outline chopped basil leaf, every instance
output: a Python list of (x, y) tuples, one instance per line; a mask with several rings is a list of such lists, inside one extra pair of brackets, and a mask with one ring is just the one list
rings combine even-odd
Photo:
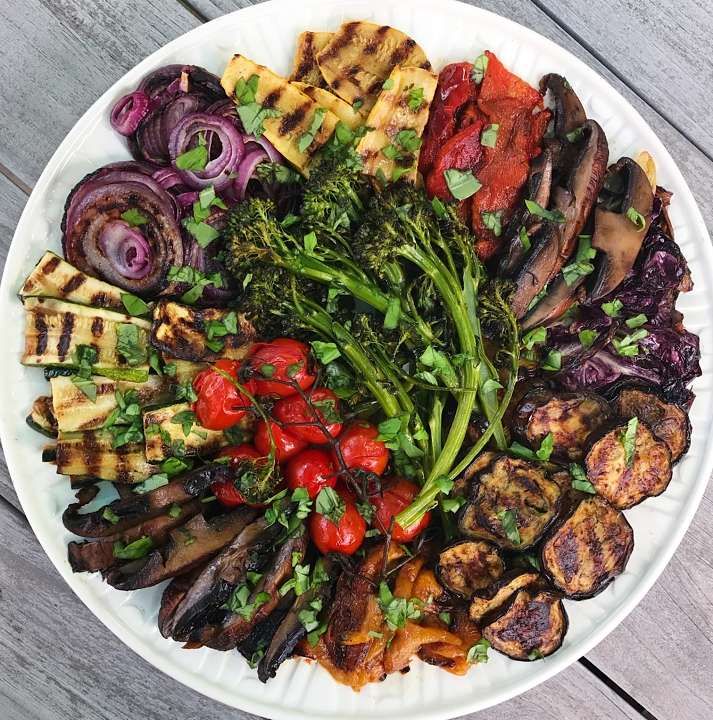
[(530, 214), (555, 223), (561, 224), (565, 222), (565, 217), (559, 210), (550, 211), (544, 208), (533, 200), (527, 199), (525, 203), (527, 209)]
[(382, 90), (388, 91), (394, 88), (394, 81), (392, 78), (388, 78), (383, 82), (382, 86)]
[(451, 622), (451, 613), (449, 612), (444, 611), (439, 613), (438, 616), (441, 621), (450, 626)]
[(121, 300), (128, 314), (138, 317), (149, 313), (150, 309), (147, 303), (140, 298), (130, 293), (121, 293)]
[(219, 237), (219, 232), (212, 226), (205, 221), (197, 222), (191, 218), (187, 218), (182, 222), (187, 232), (196, 239), (196, 241), (201, 248), (206, 248), (212, 242)]
[(516, 519), (515, 513), (511, 510), (502, 510), (496, 514), (509, 541), (516, 545), (521, 545), (521, 539)]
[(646, 220), (644, 216), (640, 213), (633, 207), (629, 207), (626, 213), (627, 218), (634, 224), (639, 231), (643, 231), (646, 226)]
[(488, 651), (490, 647), (490, 642), (482, 637), (478, 642), (471, 647), (468, 651), (466, 659), (468, 663), (473, 664), (488, 663)]
[(386, 583), (382, 581), (379, 586), (378, 601), (388, 627), (393, 631), (405, 627), (407, 621), (420, 619), (422, 612), (423, 603), (419, 600), (415, 598), (408, 599), (394, 596)]
[(246, 80), (243, 78), (239, 78), (236, 83), (234, 94), (235, 100), (241, 105), (255, 102), (259, 81), (259, 77), (257, 74), (253, 74)]
[(446, 207), (442, 201), (436, 196), (434, 196), (431, 202), (432, 208), (437, 217), (442, 218), (446, 217), (447, 213)]
[(633, 465), (635, 457), (636, 445), (636, 437), (639, 423), (638, 418), (635, 416), (628, 421), (626, 429), (622, 436), (622, 442), (625, 452), (625, 459), (627, 467), (631, 468)]
[(266, 119), (278, 117), (282, 114), (279, 110), (272, 108), (266, 108), (255, 102), (237, 106), (237, 112), (246, 133), (253, 135), (257, 138), (261, 137), (264, 132), (264, 126), (263, 124)]
[(363, 107), (364, 102), (362, 99), (358, 99), (353, 102), (352, 106), (353, 110), (357, 112)]
[(171, 519), (176, 519), (182, 516), (183, 511), (180, 505), (173, 503), (170, 508), (167, 514)]
[(465, 200), (473, 195), (481, 189), (482, 184), (474, 175), (472, 171), (463, 171), (453, 168), (444, 171), (444, 178), (451, 195), (457, 200)]
[(536, 344), (541, 344), (546, 342), (547, 338), (547, 329), (544, 327), (537, 327), (525, 334), (522, 339), (522, 345), (528, 350), (532, 350)]
[(584, 128), (585, 127), (581, 126), (577, 128), (566, 134), (567, 140), (571, 143), (575, 143), (579, 141), (583, 135)]
[(414, 112), (419, 111), (424, 101), (424, 91), (422, 87), (414, 87), (409, 91), (408, 98), (408, 105), (410, 109)]
[(191, 462), (175, 457), (171, 457), (163, 461), (160, 467), (161, 471), (168, 477), (172, 477), (181, 473), (191, 468), (192, 464)]
[(326, 365), (338, 358), (342, 356), (336, 344), (332, 342), (312, 341), (311, 345), (314, 353), (317, 358), (322, 364)]
[(191, 410), (183, 410), (173, 415), (171, 419), (171, 424), (181, 425), (182, 431), (185, 437), (189, 436), (193, 427), (196, 423), (196, 414)]
[(648, 320), (645, 314), (639, 314), (626, 320), (626, 325), (632, 329), (640, 327), (648, 322)]
[(539, 448), (536, 452), (537, 458), (544, 462), (550, 461), (549, 460), (553, 450), (553, 442), (554, 438), (550, 431), (542, 440)]
[(540, 650), (536, 649), (533, 649), (528, 655), (528, 660), (533, 661), (541, 659), (545, 658), (544, 657), (544, 656)]
[(547, 355), (541, 367), (545, 370), (556, 372), (561, 370), (561, 352), (554, 350), (550, 350)]
[(143, 536), (127, 545), (120, 541), (113, 542), (113, 554), (117, 559), (126, 560), (135, 560), (144, 557), (150, 552), (153, 547), (153, 542), (150, 536)]
[(497, 211), (493, 212), (483, 211), (481, 215), (484, 224), (487, 229), (491, 230), (496, 237), (500, 236), (502, 232), (502, 211)]
[(327, 111), (324, 108), (318, 107), (315, 112), (308, 130), (298, 138), (298, 150), (302, 153), (306, 152), (307, 150), (313, 142), (323, 123)]
[(91, 379), (83, 378), (78, 375), (74, 375), (69, 378), (75, 386), (92, 402), (96, 402), (97, 392), (97, 388), (95, 384)]
[(565, 282), (569, 286), (573, 285), (579, 278), (585, 277), (594, 271), (594, 266), (590, 261), (595, 258), (597, 253), (596, 249), (591, 247), (591, 237), (583, 235), (579, 237), (577, 250), (574, 262), (564, 267), (562, 271)]
[(120, 519), (118, 515), (108, 506), (104, 508), (102, 514), (102, 518), (114, 525), (118, 523)]
[(531, 249), (531, 240), (527, 231), (524, 226), (519, 229), (519, 239), (522, 246), (526, 253)]
[(602, 309), (604, 313), (608, 316), (612, 318), (617, 318), (620, 314), (623, 308), (623, 303), (619, 299), (615, 299), (611, 301), (601, 305)]
[(321, 489), (316, 498), (315, 505), (316, 512), (326, 517), (337, 526), (346, 512), (346, 506), (344, 501), (336, 491), (330, 487), (326, 487)]
[(482, 131), (480, 141), (483, 146), (490, 148), (494, 148), (496, 147), (499, 129), (499, 124), (490, 124)]
[(632, 333), (627, 335), (623, 338), (613, 338), (612, 344), (619, 355), (626, 357), (630, 357), (637, 356), (639, 352), (638, 341), (644, 339), (649, 335), (648, 331), (643, 328), (639, 328)]
[(580, 465), (572, 462), (569, 466), (569, 471), (572, 479), (571, 484), (573, 489), (590, 494), (596, 494), (596, 491), (594, 487), (588, 479), (584, 468)]
[(123, 357), (126, 363), (132, 367), (140, 365), (147, 361), (147, 347), (141, 343), (141, 336), (138, 326), (130, 323), (118, 323), (116, 326), (116, 352)]
[(599, 333), (593, 330), (583, 329), (578, 333), (578, 337), (580, 342), (583, 347), (588, 348), (592, 346), (599, 336)]
[(178, 156), (175, 160), (175, 165), (178, 169), (186, 171), (200, 171), (205, 170), (208, 160), (208, 151), (206, 143), (197, 145)]
[(120, 217), (132, 227), (136, 227), (148, 223), (148, 218), (135, 208), (130, 208), (123, 212), (122, 212)]
[(473, 66), (472, 77), (473, 81), (477, 84), (481, 83), (484, 77), (488, 67), (489, 59), (487, 55), (483, 53), (475, 59)]

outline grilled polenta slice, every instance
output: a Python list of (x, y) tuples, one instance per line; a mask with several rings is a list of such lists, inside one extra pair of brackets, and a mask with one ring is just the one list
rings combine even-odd
[(49, 297), (90, 306), (107, 308), (125, 312), (121, 297), (123, 292), (120, 288), (90, 276), (76, 268), (53, 252), (47, 250), (25, 281), (19, 293), (20, 297)]
[(343, 24), (316, 57), (322, 75), (334, 92), (349, 104), (360, 103), (363, 110), (368, 111), (375, 104), (383, 83), (397, 65), (428, 69), (432, 68), (425, 54), (412, 38), (393, 28), (369, 22), (358, 21)]
[(237, 319), (238, 333), (219, 337), (223, 344), (219, 352), (210, 349), (207, 344), (209, 323), (223, 321), (230, 311), (222, 309), (189, 307), (172, 301), (160, 301), (154, 310), (151, 338), (153, 346), (172, 358), (196, 362), (207, 361), (212, 362), (219, 358), (241, 359), (245, 356), (254, 336), (251, 326), (243, 321), (242, 316), (238, 314)]
[[(118, 351), (117, 345), (122, 324), (137, 326), (137, 343), (136, 350), (148, 356), (148, 342), (151, 325), (148, 321), (104, 309), (94, 308), (49, 298), (28, 297), (23, 299), (26, 319), (25, 332), (25, 347), (21, 362), (26, 365), (75, 365), (75, 352), (80, 345), (92, 346), (97, 352), (96, 368), (127, 368), (130, 364)], [(136, 369), (148, 369), (148, 365), (130, 366)]]
[(352, 130), (364, 124), (366, 120), (366, 116), (357, 111), (350, 105), (340, 98), (328, 90), (302, 82), (292, 82), (292, 84), (322, 107), (336, 115), (338, 119), (346, 125)]
[(436, 90), (437, 76), (427, 70), (415, 67), (399, 67), (394, 69), (389, 78), (388, 89), (383, 90), (368, 117), (366, 124), (372, 130), (362, 138), (357, 147), (357, 153), (363, 158), (363, 172), (374, 176), (383, 174), (384, 179), (391, 180), (400, 177), (415, 181), (417, 174), (418, 159), (421, 143), (420, 139), (428, 119), (429, 108)]
[(339, 119), (331, 112), (325, 111), (319, 128), (314, 132), (312, 140), (306, 148), (300, 149), (300, 140), (307, 135), (316, 117), (315, 113), (321, 106), (284, 78), (240, 55), (234, 55), (223, 74), (221, 84), (228, 95), (232, 97), (238, 80), (249, 81), (252, 76), (257, 76), (258, 80), (255, 95), (255, 102), (265, 108), (273, 109), (279, 112), (279, 116), (263, 119), (264, 135), (288, 161), (305, 174), (312, 157), (327, 141), (332, 135)]
[(327, 84), (322, 75), (316, 60), (316, 56), (327, 44), (333, 36), (333, 32), (322, 32), (304, 31), (298, 35), (293, 64), (293, 70), (289, 80), (303, 82), (318, 87), (326, 87)]

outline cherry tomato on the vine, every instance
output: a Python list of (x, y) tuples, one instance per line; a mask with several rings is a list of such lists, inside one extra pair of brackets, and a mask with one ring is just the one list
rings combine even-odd
[[(419, 490), (418, 486), (414, 483), (402, 478), (396, 478), (384, 481), (381, 492), (370, 496), (370, 501), (375, 510), (374, 527), (380, 530), (388, 530), (394, 517), (410, 505)], [(393, 541), (402, 543), (409, 542), (416, 538), (430, 523), (430, 511), (417, 522), (407, 528), (403, 528), (397, 523), (393, 524), (391, 535)]]
[[(269, 425), (275, 445), (275, 454), (277, 462), (281, 463), (291, 458), (307, 447), (307, 443), (303, 439), (299, 438), (288, 432), (271, 419)], [(268, 455), (271, 449), (271, 445), (268, 430), (268, 423), (260, 419), (256, 425), (253, 441), (256, 447), (264, 456)]]
[[(227, 507), (234, 507), (245, 504), (245, 499), (241, 493), (230, 480), (214, 482), (211, 486), (211, 490), (221, 504)], [(224, 448), (218, 453), (218, 457), (227, 457), (231, 459), (231, 464), (238, 464), (243, 460), (250, 460), (252, 461), (263, 460), (265, 456), (254, 447), (248, 444), (243, 444)]]
[(290, 459), (285, 468), (285, 474), (288, 485), (292, 490), (302, 487), (308, 491), (310, 498), (314, 499), (324, 487), (335, 487), (337, 480), (337, 470), (328, 452), (318, 448), (309, 448)]
[[(329, 388), (318, 388), (307, 395), (307, 400), (299, 395), (283, 398), (276, 403), (273, 408), (273, 417), (280, 422), (289, 433), (309, 443), (316, 444), (324, 444), (340, 434), (342, 428), (339, 399)], [(319, 426), (318, 420), (325, 426), (328, 434)]]
[(313, 512), (309, 519), (309, 531), (313, 541), (321, 553), (338, 552), (350, 555), (356, 552), (363, 542), (366, 531), (366, 522), (357, 509), (350, 495), (346, 490), (340, 488), (336, 490), (344, 503), (344, 512), (336, 524), (328, 517), (317, 512)]
[(311, 387), (316, 377), (310, 366), (310, 347), (304, 343), (290, 338), (279, 338), (267, 343), (257, 343), (251, 348), (246, 365), (252, 370), (255, 384), (255, 391), (258, 396), (288, 397), (296, 394), (298, 391), (295, 385), (305, 391)]
[[(237, 424), (249, 413), (251, 402), (226, 375), (237, 380), (240, 365), (237, 361), (226, 359), (220, 359), (211, 367), (200, 372), (193, 381), (193, 387), (197, 395), (193, 408), (199, 423), (205, 428), (215, 430), (224, 430)], [(252, 395), (253, 389), (252, 380), (242, 384)]]
[(344, 462), (349, 469), (360, 469), (380, 476), (388, 465), (390, 454), (384, 442), (376, 439), (379, 433), (376, 427), (365, 422), (357, 422), (347, 426), (339, 436), (338, 445)]

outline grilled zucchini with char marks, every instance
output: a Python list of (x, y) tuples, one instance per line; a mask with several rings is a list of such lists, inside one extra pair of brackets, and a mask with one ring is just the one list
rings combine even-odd
[(510, 571), (499, 580), (488, 587), (475, 593), (472, 598), (469, 608), (469, 618), (478, 624), (482, 623), (484, 617), (489, 616), (504, 605), (513, 595), (522, 589), (540, 580), (541, 576), (536, 571), (524, 571), (517, 570)]
[(470, 541), (466, 540), (454, 544), (441, 551), (436, 567), (436, 576), (439, 581), (446, 589), (459, 596), (470, 597), (475, 591), (485, 588), (501, 577), (504, 571), (504, 564), (497, 547), (485, 541)]
[(578, 600), (592, 597), (600, 592), (617, 576), (623, 572), (634, 546), (633, 530), (621, 511), (614, 508), (601, 497), (595, 496), (582, 499), (574, 510), (555, 530), (544, 543), (541, 554), (542, 569), (550, 581), (569, 598)]
[(542, 536), (559, 511), (562, 494), (560, 487), (536, 464), (526, 460), (500, 455), (487, 468), (476, 475), (472, 482), (469, 501), (460, 511), (459, 526), (462, 533), (467, 536), (491, 541), (506, 549), (523, 550), (535, 544)]
[(333, 32), (317, 31), (304, 31), (298, 35), (296, 48), (293, 63), (293, 69), (289, 79), (290, 81), (307, 83), (318, 88), (326, 88), (327, 84), (320, 70), (315, 56), (326, 46), (333, 36)]
[(568, 461), (576, 461), (582, 459), (588, 438), (592, 433), (598, 431), (609, 420), (611, 413), (609, 405), (605, 399), (591, 393), (582, 392), (572, 393), (555, 393), (545, 388), (535, 388), (526, 394), (518, 405), (514, 415), (514, 425), (516, 433), (528, 444), (533, 447), (538, 447), (544, 438), (551, 432), (553, 440), (553, 457)]
[(647, 498), (659, 495), (667, 488), (672, 476), (671, 454), (666, 443), (657, 439), (649, 427), (639, 419), (636, 425), (635, 443), (631, 455), (627, 453), (625, 437), (628, 427), (626, 423), (617, 425), (593, 443), (585, 459), (587, 477), (598, 493), (615, 507), (622, 510), (632, 507)]
[(649, 392), (636, 388), (624, 388), (618, 394), (614, 401), (614, 406), (617, 414), (623, 418), (637, 417), (648, 425), (656, 437), (665, 442), (671, 453), (672, 462), (677, 462), (687, 451), (690, 444), (691, 426), (687, 413), (680, 406), (666, 402), (653, 392)]
[(521, 589), (508, 603), (497, 619), (493, 620), (483, 628), (483, 637), (488, 640), (494, 649), (515, 660), (526, 661), (540, 659), (553, 653), (560, 648), (568, 627), (568, 618), (559, 594), (547, 590)]

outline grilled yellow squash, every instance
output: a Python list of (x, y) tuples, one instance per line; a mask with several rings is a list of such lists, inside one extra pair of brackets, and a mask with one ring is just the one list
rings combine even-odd
[(354, 110), (352, 106), (328, 90), (302, 82), (292, 82), (292, 84), (322, 107), (336, 115), (339, 120), (353, 130), (365, 123), (367, 117), (359, 112)]
[(394, 69), (389, 78), (388, 89), (383, 89), (367, 120), (366, 125), (372, 129), (358, 142), (357, 153), (363, 158), (363, 172), (374, 176), (378, 175), (389, 181), (403, 177), (412, 181), (416, 179), (421, 139), (428, 117), (430, 105), (436, 90), (437, 76), (425, 69), (414, 67), (399, 67)]
[[(327, 141), (332, 134), (339, 119), (331, 112), (326, 111), (319, 127), (313, 134), (309, 132), (320, 106), (286, 79), (276, 74), (266, 67), (257, 64), (241, 55), (234, 55), (223, 73), (221, 81), (222, 86), (228, 95), (232, 97), (235, 91), (236, 83), (241, 79), (247, 82), (253, 75), (258, 78), (255, 100), (260, 106), (278, 111), (280, 116), (263, 119), (264, 135), (290, 163), (305, 174), (312, 157)], [(311, 138), (309, 144), (301, 149), (301, 141), (309, 135)]]
[(44, 297), (55, 298), (84, 305), (113, 309), (123, 313), (125, 309), (121, 297), (123, 292), (120, 288), (90, 276), (76, 268), (51, 251), (47, 251), (42, 257), (25, 281), (19, 293), (20, 297)]
[(304, 31), (298, 35), (296, 49), (293, 62), (293, 70), (289, 80), (303, 82), (318, 87), (326, 87), (326, 83), (319, 69), (316, 59), (316, 54), (323, 49), (332, 37), (333, 32), (322, 32)]
[(376, 101), (383, 83), (396, 66), (418, 67), (429, 70), (431, 66), (425, 54), (415, 41), (400, 31), (388, 26), (382, 26), (369, 22), (360, 21), (344, 23), (316, 57), (322, 75), (334, 92), (351, 105), (358, 103), (364, 111), (369, 111)]

